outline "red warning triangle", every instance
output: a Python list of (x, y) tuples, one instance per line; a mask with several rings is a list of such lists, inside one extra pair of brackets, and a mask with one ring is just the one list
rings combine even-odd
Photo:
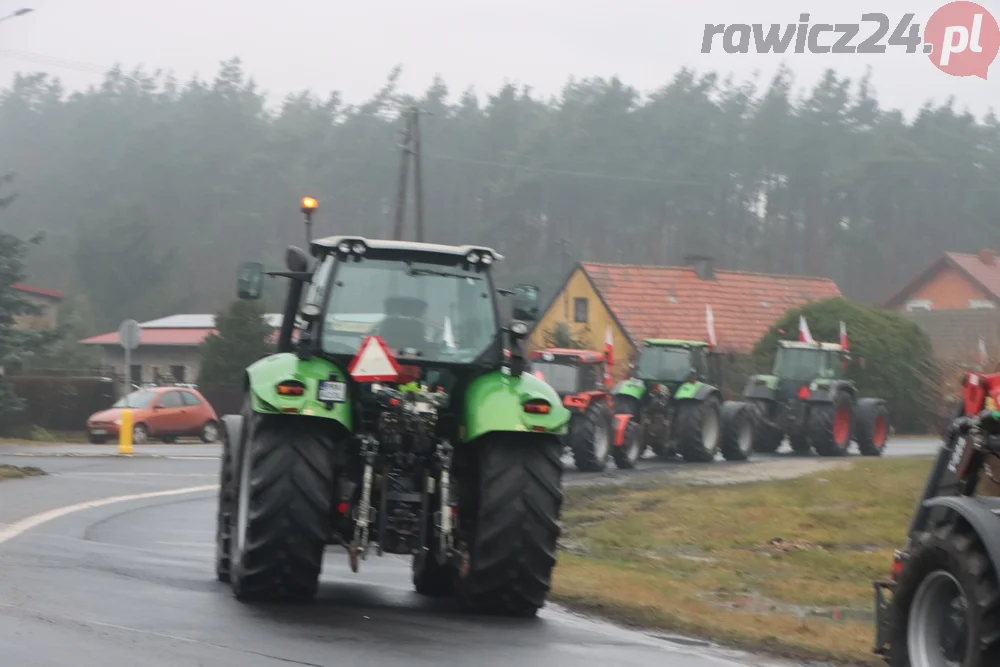
[(357, 382), (391, 382), (399, 380), (400, 370), (397, 362), (386, 346), (380, 336), (368, 336), (362, 342), (357, 353), (348, 367), (348, 371)]

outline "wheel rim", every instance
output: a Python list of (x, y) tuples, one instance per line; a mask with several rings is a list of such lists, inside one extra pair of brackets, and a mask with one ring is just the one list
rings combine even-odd
[(833, 426), (833, 434), (835, 442), (842, 447), (846, 445), (849, 437), (850, 425), (850, 417), (848, 409), (846, 405), (841, 405), (836, 409)]
[(241, 553), (244, 549), (249, 518), (251, 463), (250, 449), (252, 441), (246, 440), (243, 444), (240, 456), (240, 477), (238, 493), (237, 514), (237, 527), (235, 541), (237, 553)]
[(704, 449), (710, 453), (714, 454), (718, 448), (720, 432), (718, 415), (714, 410), (708, 409), (705, 414), (702, 425), (702, 444)]
[(134, 444), (144, 444), (147, 440), (147, 433), (146, 429), (142, 425), (138, 425), (133, 428), (133, 440)]
[(593, 434), (593, 451), (596, 461), (599, 463), (605, 460), (608, 456), (610, 448), (610, 443), (609, 432), (607, 428), (604, 424), (600, 423), (595, 426)]
[(882, 415), (878, 415), (875, 420), (873, 432), (873, 442), (876, 447), (880, 448), (884, 446), (886, 438), (887, 426), (885, 417)]
[(203, 438), (209, 442), (216, 442), (218, 439), (218, 429), (214, 423), (206, 424), (203, 430)]
[(957, 580), (948, 572), (940, 570), (931, 574), (921, 583), (910, 609), (907, 636), (907, 647), (912, 667), (960, 667), (964, 660), (968, 637), (966, 618), (967, 603)]
[(753, 445), (753, 428), (749, 420), (743, 420), (738, 434), (737, 441), (738, 448), (745, 454), (749, 455), (752, 451)]

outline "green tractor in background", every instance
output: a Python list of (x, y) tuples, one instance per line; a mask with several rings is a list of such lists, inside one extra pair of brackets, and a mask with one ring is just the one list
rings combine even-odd
[(753, 416), (749, 406), (741, 402), (724, 401), (720, 392), (722, 355), (712, 351), (707, 343), (699, 341), (651, 339), (645, 341), (630, 378), (618, 384), (613, 391), (615, 426), (615, 439), (612, 455), (618, 468), (633, 468), (648, 447), (660, 458), (668, 460), (679, 456), (690, 462), (712, 462), (720, 451), (727, 461), (746, 461), (753, 451)]
[[(327, 545), (343, 547), (355, 572), (369, 552), (412, 556), (412, 581), (419, 595), (456, 598), (465, 610), (531, 617), (547, 600), (560, 532), (562, 443), (571, 415), (551, 386), (527, 372), (521, 344), (538, 312), (536, 286), (501, 291), (494, 286), (492, 269), (502, 256), (488, 248), (334, 236), (311, 241), (311, 254), (290, 246), (286, 256), (287, 271), (266, 273), (258, 262), (241, 266), (239, 297), (260, 299), (262, 275), (279, 275), (290, 279), (277, 352), (245, 369), (243, 412), (225, 416), (217, 526), (216, 574), (241, 601), (308, 599), (316, 593)], [(513, 319), (500, 324), (501, 296), (513, 298)]]
[(771, 375), (754, 375), (747, 380), (743, 398), (754, 407), (754, 447), (756, 452), (773, 453), (779, 449), (787, 434), (793, 453), (805, 455), (813, 451), (822, 456), (846, 456), (852, 440), (856, 441), (861, 454), (867, 456), (882, 456), (887, 443), (890, 429), (888, 410), (882, 398), (859, 398), (855, 384), (843, 375), (848, 355), (840, 344), (819, 342), (780, 341)]

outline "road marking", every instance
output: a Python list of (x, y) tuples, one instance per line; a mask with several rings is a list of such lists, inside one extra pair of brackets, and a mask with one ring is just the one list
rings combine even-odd
[(0, 531), (0, 545), (42, 524), (69, 514), (103, 506), (128, 501), (195, 493), (219, 488), (215, 484), (161, 491), (117, 496), (61, 507), (31, 516), (11, 524)]

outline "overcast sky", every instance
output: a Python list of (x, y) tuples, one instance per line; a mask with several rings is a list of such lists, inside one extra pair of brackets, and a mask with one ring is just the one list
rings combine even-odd
[[(784, 61), (804, 82), (812, 83), (827, 66), (842, 74), (859, 76), (871, 65), (875, 85), (883, 104), (913, 111), (930, 97), (942, 101), (949, 96), (978, 114), (1000, 106), (1000, 58), (992, 67), (990, 80), (954, 77), (938, 71), (923, 54), (908, 54), (893, 46), (885, 55), (727, 54), (718, 44), (713, 54), (700, 53), (705, 23), (794, 23), (802, 11), (811, 11), (813, 23), (857, 23), (864, 12), (883, 12), (895, 23), (908, 11), (922, 24), (942, 2), (887, 0), (882, 2), (779, 0), (703, 0), (699, 3), (663, 0), (245, 0), (0, 0), (0, 16), (27, 5), (35, 12), (0, 23), (0, 84), (8, 85), (15, 72), (44, 70), (60, 76), (69, 88), (85, 87), (100, 80), (86, 65), (163, 68), (184, 79), (195, 73), (207, 77), (215, 73), (219, 61), (238, 55), (260, 84), (275, 97), (308, 87), (322, 94), (339, 89), (349, 101), (359, 101), (375, 91), (395, 64), (403, 66), (403, 89), (419, 93), (440, 73), (455, 94), (471, 85), (484, 94), (509, 81), (527, 84), (543, 94), (557, 94), (569, 77), (616, 76), (646, 92), (661, 86), (682, 66), (732, 73), (743, 79), (758, 71), (766, 78)], [(33, 63), (25, 52), (80, 64), (80, 69)], [(979, 1), (1000, 18), (1000, 0)], [(872, 31), (869, 23), (855, 44)]]

